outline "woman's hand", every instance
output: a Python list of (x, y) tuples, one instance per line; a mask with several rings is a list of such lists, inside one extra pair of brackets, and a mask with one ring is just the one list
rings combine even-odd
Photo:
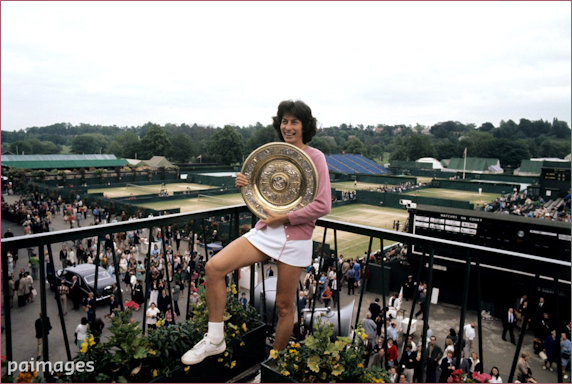
[(284, 224), (288, 223), (288, 216), (286, 215), (279, 215), (269, 211), (264, 210), (267, 215), (267, 217), (268, 218), (259, 220), (272, 228), (274, 228)]
[(240, 188), (244, 186), (248, 185), (248, 180), (244, 174), (240, 173), (238, 173), (235, 180), (235, 184), (236, 188)]

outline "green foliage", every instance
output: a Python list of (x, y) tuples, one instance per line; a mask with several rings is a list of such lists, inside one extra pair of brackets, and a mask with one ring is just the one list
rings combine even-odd
[(313, 328), (313, 334), (308, 336), (302, 343), (292, 343), (282, 351), (271, 350), (270, 354), (274, 361), (275, 368), (281, 375), (286, 376), (296, 382), (388, 382), (389, 378), (386, 371), (381, 369), (369, 369), (363, 365), (363, 358), (365, 347), (362, 341), (363, 329), (358, 329), (355, 342), (347, 337), (338, 337), (332, 342), (333, 324), (322, 324), (319, 317)]
[[(518, 165), (521, 160), (515, 157), (529, 153), (532, 157), (563, 157), (570, 153), (570, 128), (567, 122), (556, 119), (552, 121), (520, 119), (517, 124), (514, 120), (501, 121), (497, 127), (488, 121), (477, 128), (473, 125), (452, 121), (441, 122), (429, 127), (419, 125), (413, 126), (399, 125), (355, 126), (344, 124), (337, 126), (321, 128), (309, 144), (327, 154), (346, 152), (361, 153), (372, 159), (379, 159), (383, 152), (390, 152), (392, 160), (416, 160), (421, 157), (430, 156), (442, 159), (461, 156), (466, 146), (471, 156), (502, 158), (499, 147), (504, 147), (503, 140), (508, 140), (521, 149), (501, 159), (502, 164)], [(73, 153), (112, 153), (120, 157), (147, 159), (155, 155), (162, 155), (175, 162), (187, 162), (199, 154), (203, 155), (202, 163), (215, 161), (226, 164), (242, 162), (243, 157), (262, 144), (276, 140), (272, 126), (264, 126), (259, 123), (244, 128), (229, 126), (220, 128), (183, 124), (166, 124), (162, 126), (150, 122), (138, 127), (103, 126), (86, 124), (72, 125), (68, 123), (59, 123), (44, 127), (33, 127), (18, 131), (1, 131), (2, 150), (20, 154), (69, 153), (69, 147)], [(428, 146), (419, 152), (421, 137), (426, 137)]]
[(228, 165), (229, 165), (243, 161), (243, 143), (242, 138), (234, 128), (230, 126), (226, 126), (221, 130), (217, 130), (211, 137), (207, 145), (207, 150), (209, 157), (213, 158), (217, 162)]
[[(160, 375), (168, 376), (173, 370), (181, 366), (180, 357), (202, 338), (208, 327), (208, 313), (203, 292), (200, 302), (192, 308), (192, 319), (170, 326), (165, 326), (165, 319), (160, 319), (157, 323), (157, 329), (148, 331), (148, 335), (142, 335), (139, 323), (131, 320), (131, 310), (127, 309), (126, 312), (119, 312), (112, 319), (112, 324), (109, 329), (111, 334), (107, 341), (97, 344), (91, 338), (83, 345), (75, 361), (93, 361), (95, 365), (95, 372), (78, 373), (66, 378), (71, 382), (91, 382), (95, 381), (100, 382), (147, 382)], [(235, 295), (237, 287), (232, 283), (227, 292), (227, 301), (224, 315), (227, 350), (218, 360), (222, 367), (234, 368), (234, 356), (244, 346), (242, 336), (260, 324), (260, 315), (251, 305), (244, 310)]]
[(147, 128), (145, 135), (140, 142), (138, 158), (141, 159), (149, 159), (154, 156), (167, 156), (170, 152), (172, 148), (172, 144), (168, 138), (165, 130), (160, 125), (152, 124)]
[(74, 137), (71, 143), (72, 152), (79, 154), (94, 154), (105, 153), (106, 149), (110, 142), (109, 138), (102, 134), (96, 133), (87, 133)]
[(138, 135), (131, 131), (125, 131), (113, 136), (110, 144), (105, 152), (116, 155), (119, 158), (134, 158), (138, 156), (139, 151), (140, 141)]

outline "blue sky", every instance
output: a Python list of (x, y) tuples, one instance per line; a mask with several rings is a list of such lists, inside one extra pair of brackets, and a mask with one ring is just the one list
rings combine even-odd
[(128, 126), (142, 125), (147, 122), (222, 126), (226, 124), (248, 125), (258, 123), (269, 124), (281, 99), (301, 99), (308, 103), (322, 126), (346, 124), (429, 124), (450, 120), (477, 124), (520, 118), (571, 121), (571, 2), (550, 2), (301, 2), (183, 2), (136, 1), (120, 2), (1, 2), (1, 130), (13, 130), (62, 122)]

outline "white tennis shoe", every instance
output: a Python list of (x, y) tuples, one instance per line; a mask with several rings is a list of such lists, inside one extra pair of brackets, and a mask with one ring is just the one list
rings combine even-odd
[(193, 348), (186, 352), (181, 358), (182, 363), (186, 365), (192, 365), (197, 364), (201, 362), (207, 357), (218, 354), (223, 353), (226, 349), (226, 345), (224, 336), (220, 343), (216, 344), (212, 343), (207, 334), (205, 334), (202, 340), (196, 344)]

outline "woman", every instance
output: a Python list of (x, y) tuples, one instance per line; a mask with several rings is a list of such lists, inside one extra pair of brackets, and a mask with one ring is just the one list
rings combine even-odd
[(89, 328), (88, 323), (88, 321), (86, 317), (82, 317), (81, 322), (82, 323), (78, 324), (75, 330), (75, 337), (78, 348), (81, 348), (81, 345), (83, 341), (87, 336)]
[(494, 366), (491, 369), (490, 374), (491, 378), (489, 381), (489, 383), (503, 383), (498, 367)]
[(475, 352), (471, 352), (472, 367), (471, 371), (474, 372), (481, 374), (483, 373), (483, 369), (482, 364), (479, 359), (478, 354)]
[[(276, 261), (277, 269), (276, 305), (278, 318), (273, 349), (281, 350), (287, 346), (293, 328), (294, 318), (294, 299), (302, 268), (312, 264), (312, 235), (316, 220), (330, 212), (331, 206), (331, 197), (328, 168), (324, 155), (318, 150), (308, 146), (317, 129), (316, 120), (312, 115), (311, 109), (303, 102), (284, 101), (279, 104), (277, 114), (273, 119), (273, 125), (281, 141), (294, 145), (305, 152), (312, 160), (318, 172), (318, 190), (314, 200), (306, 206), (288, 214), (277, 214), (268, 210), (266, 219), (260, 220), (250, 232), (235, 240), (206, 263), (207, 290), (206, 294), (209, 318), (208, 331), (203, 340), (182, 356), (182, 362), (187, 365), (199, 363), (208, 356), (219, 354), (225, 350), (223, 313), (225, 309), (226, 292), (225, 279), (226, 274), (239, 268), (272, 258)], [(235, 184), (237, 188), (245, 187), (249, 182), (245, 175), (238, 173)]]
[(537, 382), (532, 377), (532, 372), (529, 365), (528, 360), (530, 359), (530, 355), (526, 352), (522, 352), (517, 364), (516, 378), (519, 382), (524, 383), (533, 383)]
[(160, 312), (158, 308), (156, 306), (154, 302), (150, 302), (150, 308), (147, 309), (146, 314), (146, 323), (147, 327), (149, 330), (158, 328), (156, 326), (156, 325)]

